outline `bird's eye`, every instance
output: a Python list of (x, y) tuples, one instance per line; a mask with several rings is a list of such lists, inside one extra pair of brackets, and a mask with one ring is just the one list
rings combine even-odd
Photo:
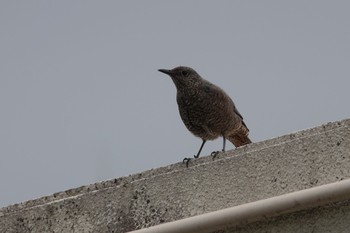
[(183, 71), (181, 72), (184, 77), (186, 77), (190, 74), (186, 71)]

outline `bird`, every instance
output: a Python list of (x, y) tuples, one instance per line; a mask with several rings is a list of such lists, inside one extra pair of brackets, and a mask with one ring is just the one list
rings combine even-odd
[[(222, 137), (223, 139), (223, 146), (221, 151), (225, 152), (226, 139), (230, 141), (235, 147), (239, 147), (248, 144), (252, 142), (248, 136), (249, 130), (231, 98), (218, 86), (204, 79), (192, 68), (184, 66), (179, 66), (172, 69), (159, 69), (158, 71), (170, 76), (177, 90), (176, 98), (180, 115), (183, 122), (188, 130), (194, 135), (202, 139), (202, 143), (194, 159), (199, 157), (205, 143), (209, 140), (213, 140)], [(184, 158), (183, 160), (187, 167), (191, 158)], [(216, 151), (211, 154), (215, 157), (220, 151)]]

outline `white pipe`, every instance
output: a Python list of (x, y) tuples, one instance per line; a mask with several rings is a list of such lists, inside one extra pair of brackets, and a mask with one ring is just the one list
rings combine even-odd
[(251, 222), (286, 213), (289, 213), (304, 209), (323, 205), (334, 202), (350, 199), (350, 179), (341, 181), (316, 187), (282, 195), (241, 205), (208, 213), (158, 225), (130, 232), (131, 233), (203, 233), (209, 232)]

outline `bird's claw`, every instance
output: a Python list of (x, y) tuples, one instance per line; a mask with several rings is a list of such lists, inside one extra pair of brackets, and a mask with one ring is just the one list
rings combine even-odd
[(213, 151), (211, 154), (211, 156), (213, 156), (212, 160), (213, 159), (214, 160), (215, 159), (217, 155), (221, 153), (221, 151)]
[(188, 167), (189, 163), (191, 159), (192, 158), (184, 158), (183, 161), (183, 163), (186, 163), (186, 167)]

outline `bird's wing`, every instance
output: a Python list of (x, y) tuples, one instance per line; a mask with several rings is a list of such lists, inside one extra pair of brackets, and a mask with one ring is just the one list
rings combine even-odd
[(238, 115), (241, 119), (242, 121), (243, 119), (243, 117), (237, 109), (234, 103), (230, 97), (230, 99), (231, 103), (233, 107), (234, 113)]
[(226, 98), (228, 98), (231, 103), (232, 104), (234, 113), (238, 115), (241, 120), (242, 123), (245, 128), (246, 128), (248, 132), (249, 130), (244, 121), (243, 122), (243, 117), (237, 109), (234, 103), (230, 97), (226, 95), (224, 91), (222, 89), (215, 85), (209, 82), (207, 83), (209, 84), (205, 85), (204, 84), (205, 92), (214, 94), (218, 95), (216, 97), (220, 96), (225, 99)]
[(236, 105), (232, 105), (234, 106), (234, 111), (241, 119), (242, 121), (243, 119), (243, 117), (239, 112), (235, 106)]
[(249, 131), (249, 130), (244, 121), (243, 122), (243, 117), (237, 109), (232, 100), (231, 98), (231, 103), (232, 103), (235, 114), (236, 114), (240, 117), (241, 121), (245, 128)]

